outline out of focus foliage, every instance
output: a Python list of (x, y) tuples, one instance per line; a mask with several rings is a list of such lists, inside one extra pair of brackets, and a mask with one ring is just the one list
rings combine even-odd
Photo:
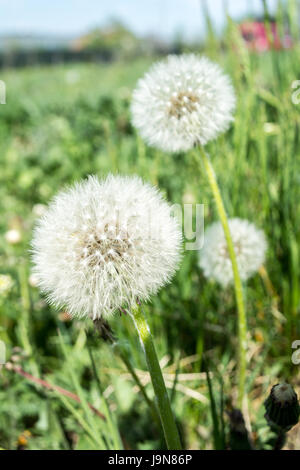
[[(154, 59), (149, 58), (104, 65), (74, 65), (1, 70), (0, 77), (7, 85), (7, 104), (0, 107), (0, 275), (9, 276), (11, 281), (0, 292), (0, 338), (6, 345), (8, 366), (0, 370), (0, 447), (8, 449), (25, 448), (43, 449), (118, 448), (160, 448), (164, 445), (143, 399), (116, 351), (96, 336), (90, 322), (70, 321), (66, 312), (59, 312), (47, 305), (32, 276), (29, 252), (32, 228), (51, 198), (64, 186), (92, 174), (103, 176), (111, 172), (136, 173), (160, 188), (172, 203), (204, 203), (206, 225), (217, 219), (213, 200), (204, 174), (199, 173), (191, 154), (168, 155), (145, 146), (130, 124), (130, 96), (137, 79), (146, 71)], [(205, 45), (205, 54), (221, 64), (232, 78), (238, 99), (236, 118), (230, 131), (208, 147), (218, 176), (229, 214), (251, 220), (266, 231), (269, 247), (265, 269), (250, 281), (246, 289), (249, 335), (247, 388), (253, 440), (259, 448), (270, 439), (262, 405), (270, 387), (282, 376), (299, 386), (299, 368), (291, 363), (292, 342), (300, 338), (299, 310), (300, 176), (300, 105), (292, 102), (292, 83), (300, 77), (300, 52), (296, 30), (293, 38), (294, 46), (288, 50), (270, 51), (259, 54), (248, 50), (235, 24), (230, 20), (221, 45), (212, 29)], [(211, 448), (216, 444), (212, 409), (205, 370), (210, 369), (214, 404), (219, 420), (219, 431), (228, 441), (229, 425), (224, 409), (230, 410), (235, 398), (236, 344), (236, 310), (233, 292), (205, 280), (197, 262), (197, 252), (186, 251), (178, 276), (146, 308), (180, 429), (187, 448)], [(136, 370), (151, 397), (152, 391), (140, 347), (129, 317), (117, 316), (110, 322), (122, 349)], [(95, 32), (83, 41), (84, 47), (92, 47), (99, 40), (124, 47), (133, 39), (122, 28), (104, 37)], [(36, 379), (41, 379), (78, 395), (81, 404), (59, 392), (55, 392), (23, 375), (18, 368)], [(105, 421), (89, 408), (88, 402), (105, 415)], [(93, 354), (99, 382), (95, 376), (89, 352)], [(12, 230), (19, 235), (14, 243), (8, 233)]]

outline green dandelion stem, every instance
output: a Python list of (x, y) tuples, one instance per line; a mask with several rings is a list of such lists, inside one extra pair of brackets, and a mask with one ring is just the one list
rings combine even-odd
[(224, 232), (227, 244), (228, 250), (232, 265), (233, 272), (235, 293), (238, 313), (238, 329), (239, 351), (239, 359), (238, 396), (238, 401), (239, 407), (242, 407), (245, 395), (246, 369), (247, 362), (246, 358), (247, 344), (247, 323), (242, 284), (240, 276), (234, 247), (228, 223), (228, 219), (214, 170), (209, 157), (202, 146), (199, 146), (201, 158), (207, 174), (209, 183), (216, 203), (217, 209)]
[(151, 333), (145, 317), (140, 306), (138, 306), (130, 312), (139, 335), (140, 340), (145, 353), (147, 363), (156, 397), (158, 408), (161, 421), (167, 446), (169, 450), (178, 450), (182, 449), (178, 432), (174, 417), (172, 412), (170, 402), (157, 356)]

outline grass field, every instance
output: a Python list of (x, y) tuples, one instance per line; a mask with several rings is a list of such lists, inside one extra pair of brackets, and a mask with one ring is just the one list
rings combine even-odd
[[(35, 221), (54, 194), (64, 186), (90, 174), (105, 175), (109, 173), (138, 174), (161, 189), (172, 203), (205, 203), (205, 225), (217, 220), (215, 206), (204, 172), (200, 172), (191, 154), (168, 154), (146, 147), (131, 126), (129, 112), (131, 93), (137, 80), (148, 68), (153, 58), (131, 62), (102, 65), (75, 65), (0, 71), (7, 88), (7, 104), (0, 107), (0, 274), (10, 276), (11, 284), (7, 288), (0, 279), (0, 338), (7, 346), (7, 359), (11, 365), (0, 372), (0, 447), (7, 449), (100, 449), (109, 448), (150, 449), (165, 448), (160, 432), (121, 357), (125, 356), (132, 364), (151, 398), (153, 394), (143, 356), (130, 319), (123, 315), (114, 317), (110, 325), (118, 339), (120, 352), (99, 339), (88, 321), (70, 320), (66, 314), (48, 306), (36, 287), (31, 272), (29, 246)], [(291, 364), (292, 342), (300, 338), (299, 310), (300, 294), (300, 211), (298, 202), (300, 198), (300, 105), (292, 103), (292, 82), (300, 78), (300, 50), (298, 44), (289, 50), (250, 55), (232, 24), (222, 46), (212, 36), (208, 39), (204, 53), (221, 65), (232, 78), (238, 100), (234, 124), (230, 131), (208, 146), (229, 215), (248, 219), (264, 230), (268, 241), (267, 261), (263, 269), (245, 285), (249, 332), (247, 386), (252, 435), (258, 448), (265, 446), (270, 436), (262, 405), (272, 385), (285, 378), (300, 390), (299, 366)], [(216, 438), (215, 410), (218, 417), (220, 436), (228, 436), (228, 419), (224, 409), (234, 405), (236, 398), (236, 306), (232, 287), (223, 290), (219, 285), (205, 279), (198, 265), (197, 252), (187, 251), (174, 281), (160, 292), (146, 308), (175, 414), (186, 449), (209, 449), (222, 444)], [(31, 376), (77, 394), (81, 403), (36, 381)], [(6, 234), (13, 228), (20, 233), (20, 241), (10, 244)], [(214, 402), (210, 396), (205, 372), (210, 369)], [(292, 436), (289, 446), (300, 448), (300, 440)], [(88, 403), (104, 414), (104, 420), (90, 409)]]

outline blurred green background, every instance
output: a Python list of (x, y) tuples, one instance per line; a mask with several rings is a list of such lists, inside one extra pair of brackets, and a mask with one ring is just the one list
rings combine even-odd
[[(218, 218), (204, 172), (200, 172), (190, 154), (169, 155), (146, 147), (130, 124), (129, 108), (132, 91), (137, 81), (154, 61), (168, 53), (199, 52), (218, 62), (232, 78), (238, 99), (235, 121), (230, 131), (207, 147), (214, 164), (229, 215), (248, 219), (265, 231), (269, 246), (265, 267), (245, 286), (249, 332), (247, 389), (249, 394), (249, 416), (245, 417), (252, 427), (252, 436), (258, 448), (264, 446), (269, 437), (262, 404), (271, 386), (279, 380), (287, 379), (299, 390), (299, 366), (291, 364), (292, 342), (300, 338), (299, 309), (300, 143), (299, 139), (300, 105), (292, 99), (294, 80), (300, 80), (299, 1), (278, 2), (276, 8), (270, 15), (267, 2), (260, 18), (247, 17), (244, 22), (234, 21), (223, 11), (226, 22), (222, 31), (216, 31), (207, 10), (201, 10), (206, 26), (206, 36), (200, 41), (184, 41), (178, 36), (171, 42), (148, 45), (117, 22), (110, 38), (99, 29), (81, 37), (76, 51), (56, 50), (54, 64), (52, 51), (11, 47), (1, 52), (0, 79), (6, 83), (6, 104), (0, 107), (0, 338), (6, 345), (7, 363), (0, 371), (0, 447), (4, 449), (155, 449), (164, 448), (164, 443), (142, 395), (123, 362), (129, 360), (151, 399), (153, 394), (142, 352), (129, 317), (116, 315), (110, 325), (118, 339), (121, 352), (97, 336), (90, 321), (71, 320), (66, 312), (59, 312), (48, 306), (36, 287), (36, 279), (32, 276), (29, 250), (33, 226), (54, 194), (64, 186), (92, 174), (104, 176), (110, 172), (139, 175), (160, 188), (171, 203), (205, 203), (205, 225)], [(216, 447), (216, 429), (227, 439), (229, 425), (226, 410), (230, 410), (236, 399), (236, 309), (233, 291), (206, 281), (197, 264), (197, 252), (187, 251), (175, 279), (146, 308), (175, 414), (186, 448), (205, 449)], [(300, 448), (299, 431), (295, 428), (287, 444), (287, 448)], [(259, 21), (266, 35), (258, 41), (252, 25)], [(210, 370), (214, 400), (209, 393), (205, 370)], [(49, 390), (54, 385), (77, 395), (77, 401), (59, 389)], [(89, 404), (105, 416), (100, 417)], [(218, 415), (218, 427), (213, 412)]]

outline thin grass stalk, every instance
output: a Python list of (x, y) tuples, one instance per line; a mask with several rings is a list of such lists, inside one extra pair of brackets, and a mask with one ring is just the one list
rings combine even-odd
[[(159, 429), (161, 428), (161, 423), (157, 408), (152, 400), (148, 396), (145, 388), (135, 371), (135, 370), (127, 356), (122, 347), (116, 340), (113, 333), (110, 329), (110, 327), (106, 322), (101, 321), (102, 329), (105, 324), (106, 331), (109, 331), (106, 335), (106, 339), (120, 358), (126, 367), (131, 376), (133, 380), (136, 384), (139, 389), (149, 408), (153, 418)], [(90, 347), (88, 346), (89, 351), (91, 359), (93, 364), (94, 374), (97, 375), (97, 382), (100, 393), (102, 395), (100, 383), (99, 378), (97, 374), (94, 362), (92, 358), (92, 353)], [(100, 328), (97, 325), (96, 328)]]
[(151, 412), (153, 418), (157, 426), (160, 428), (161, 426), (160, 418), (156, 407), (154, 402), (149, 398), (145, 389), (134, 369), (134, 368), (123, 352), (117, 345), (115, 345), (115, 349), (117, 349), (119, 355), (132, 377), (138, 387), (144, 398)]
[(103, 408), (113, 441), (112, 443), (114, 449), (123, 449), (123, 445), (116, 421), (109, 408), (108, 404), (105, 399), (101, 384), (97, 370), (96, 365), (94, 358), (93, 353), (88, 341), (87, 342), (87, 346), (92, 367), (93, 373), (101, 400)]
[[(79, 396), (59, 386), (53, 384), (48, 381), (41, 379), (30, 374), (25, 371), (19, 366), (9, 363), (9, 368), (6, 367), (8, 370), (18, 374), (28, 380), (32, 382), (36, 385), (44, 388), (48, 390), (54, 391), (71, 399), (77, 402), (77, 403), (81, 403)], [(105, 416), (98, 410), (92, 405), (88, 403), (89, 408), (100, 418), (105, 421)]]
[(58, 331), (58, 336), (60, 345), (67, 364), (69, 366), (68, 371), (74, 387), (78, 396), (80, 400), (81, 405), (86, 421), (89, 425), (91, 429), (92, 429), (96, 439), (100, 442), (103, 448), (107, 448), (105, 443), (102, 426), (100, 430), (98, 425), (86, 399), (85, 395), (77, 376), (70, 361), (70, 357), (67, 350), (63, 337), (59, 329)]
[(208, 370), (206, 370), (206, 376), (209, 394), (210, 399), (210, 403), (211, 413), (213, 425), (213, 437), (215, 450), (222, 450), (223, 448), (220, 435), (219, 424), (218, 414), (214, 395), (211, 381)]
[(28, 275), (26, 267), (24, 263), (21, 263), (18, 269), (20, 286), (20, 291), (22, 306), (22, 313), (19, 320), (18, 325), (18, 332), (21, 346), (27, 354), (30, 370), (35, 376), (39, 376), (39, 370), (38, 366), (33, 357), (32, 341), (30, 337), (30, 326), (31, 305), (29, 289), (28, 282)]

